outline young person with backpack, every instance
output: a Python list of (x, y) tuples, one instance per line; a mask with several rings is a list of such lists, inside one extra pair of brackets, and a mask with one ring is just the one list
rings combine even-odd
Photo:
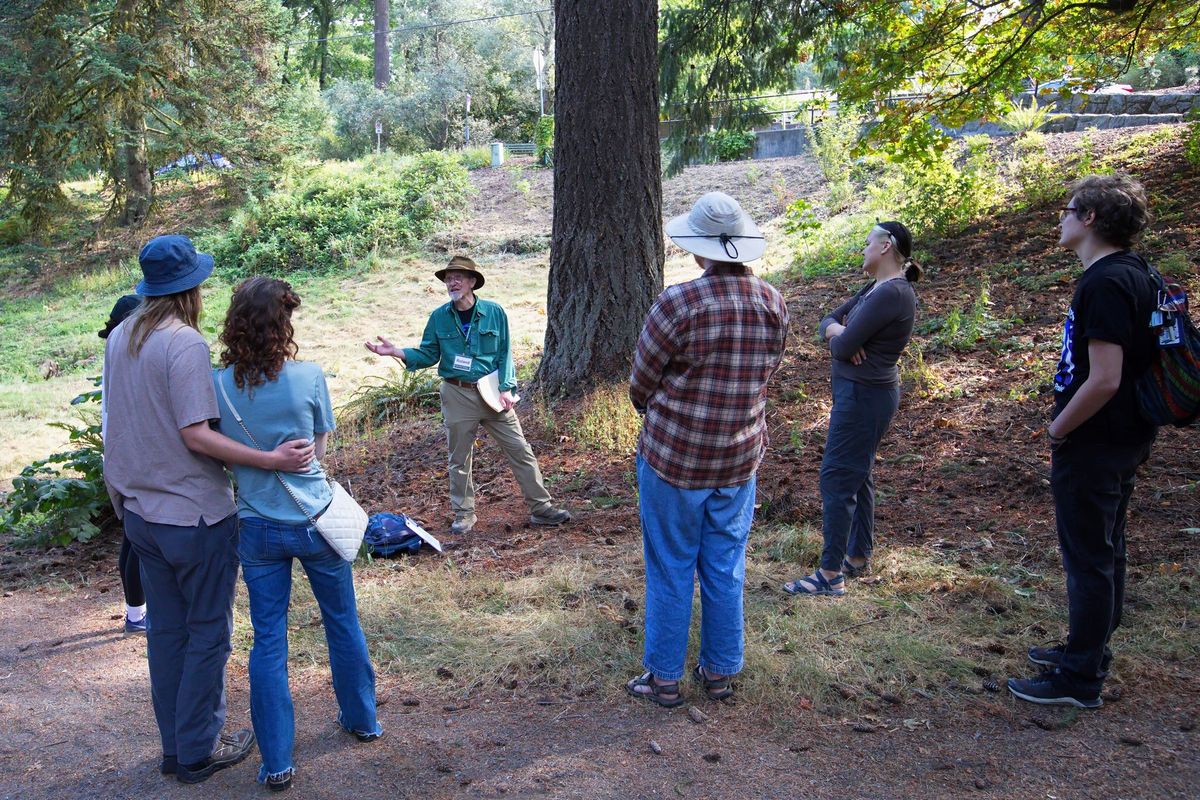
[(1147, 460), (1157, 429), (1140, 414), (1134, 385), (1157, 357), (1158, 329), (1151, 325), (1159, 303), (1157, 281), (1144, 261), (1130, 249), (1150, 219), (1145, 189), (1126, 175), (1090, 176), (1076, 183), (1061, 214), (1059, 243), (1075, 252), (1085, 269), (1076, 285), (1065, 324), (1061, 357), (1055, 379), (1055, 408), (1047, 431), (1052, 451), (1051, 485), (1068, 594), (1069, 634), (1065, 645), (1030, 648), (1028, 660), (1047, 670), (1037, 678), (1008, 680), (1008, 688), (1014, 696), (1033, 703), (1095, 708), (1103, 704), (1099, 693), (1111, 666), (1110, 639), (1121, 621), (1126, 569), (1126, 514), (1138, 466)]

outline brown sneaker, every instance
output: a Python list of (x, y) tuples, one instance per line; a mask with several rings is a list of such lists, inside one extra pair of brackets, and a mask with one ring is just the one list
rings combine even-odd
[(254, 733), (248, 729), (242, 729), (230, 734), (220, 734), (216, 747), (206, 759), (196, 764), (187, 765), (179, 763), (176, 775), (177, 781), (187, 784), (193, 784), (205, 781), (216, 771), (235, 765), (245, 759), (253, 748), (254, 742)]
[(570, 521), (573, 518), (567, 510), (562, 508), (549, 507), (538, 513), (531, 514), (530, 521), (532, 525), (539, 526), (557, 526)]

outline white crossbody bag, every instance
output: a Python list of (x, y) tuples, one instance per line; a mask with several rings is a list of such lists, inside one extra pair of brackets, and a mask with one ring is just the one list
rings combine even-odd
[[(354, 561), (361, 547), (368, 521), (368, 515), (354, 499), (337, 481), (328, 480), (332, 491), (332, 500), (326, 509), (315, 517), (307, 510), (279, 472), (275, 471), (275, 476), (304, 515), (340, 557), (349, 562)], [(263, 450), (248, 429), (236, 407), (232, 403), (220, 377), (218, 377), (217, 384), (227, 405), (244, 432), (257, 449)]]

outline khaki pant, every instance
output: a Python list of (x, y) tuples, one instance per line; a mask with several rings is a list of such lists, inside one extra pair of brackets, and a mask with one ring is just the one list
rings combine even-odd
[(477, 430), (480, 423), (490, 433), (508, 460), (531, 513), (541, 513), (550, 508), (552, 499), (543, 484), (543, 479), (536, 459), (524, 436), (519, 420), (514, 411), (496, 412), (484, 402), (477, 390), (443, 382), (440, 391), (441, 404), (447, 436), (449, 461), (450, 502), (456, 515), (474, 512), (474, 486), (472, 478), (473, 447)]

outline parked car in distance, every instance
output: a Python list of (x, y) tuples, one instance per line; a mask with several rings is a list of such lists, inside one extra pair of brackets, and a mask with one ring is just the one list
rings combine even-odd
[(176, 172), (189, 172), (198, 170), (208, 167), (219, 169), (231, 169), (234, 165), (220, 153), (208, 153), (196, 154), (190, 153), (182, 156), (178, 159), (155, 170), (154, 177), (160, 177)]
[(1073, 94), (1124, 94), (1133, 92), (1133, 87), (1129, 84), (1106, 81), (1087, 81), (1080, 79), (1064, 77), (1036, 84), (1036, 94), (1057, 93), (1066, 90)]

